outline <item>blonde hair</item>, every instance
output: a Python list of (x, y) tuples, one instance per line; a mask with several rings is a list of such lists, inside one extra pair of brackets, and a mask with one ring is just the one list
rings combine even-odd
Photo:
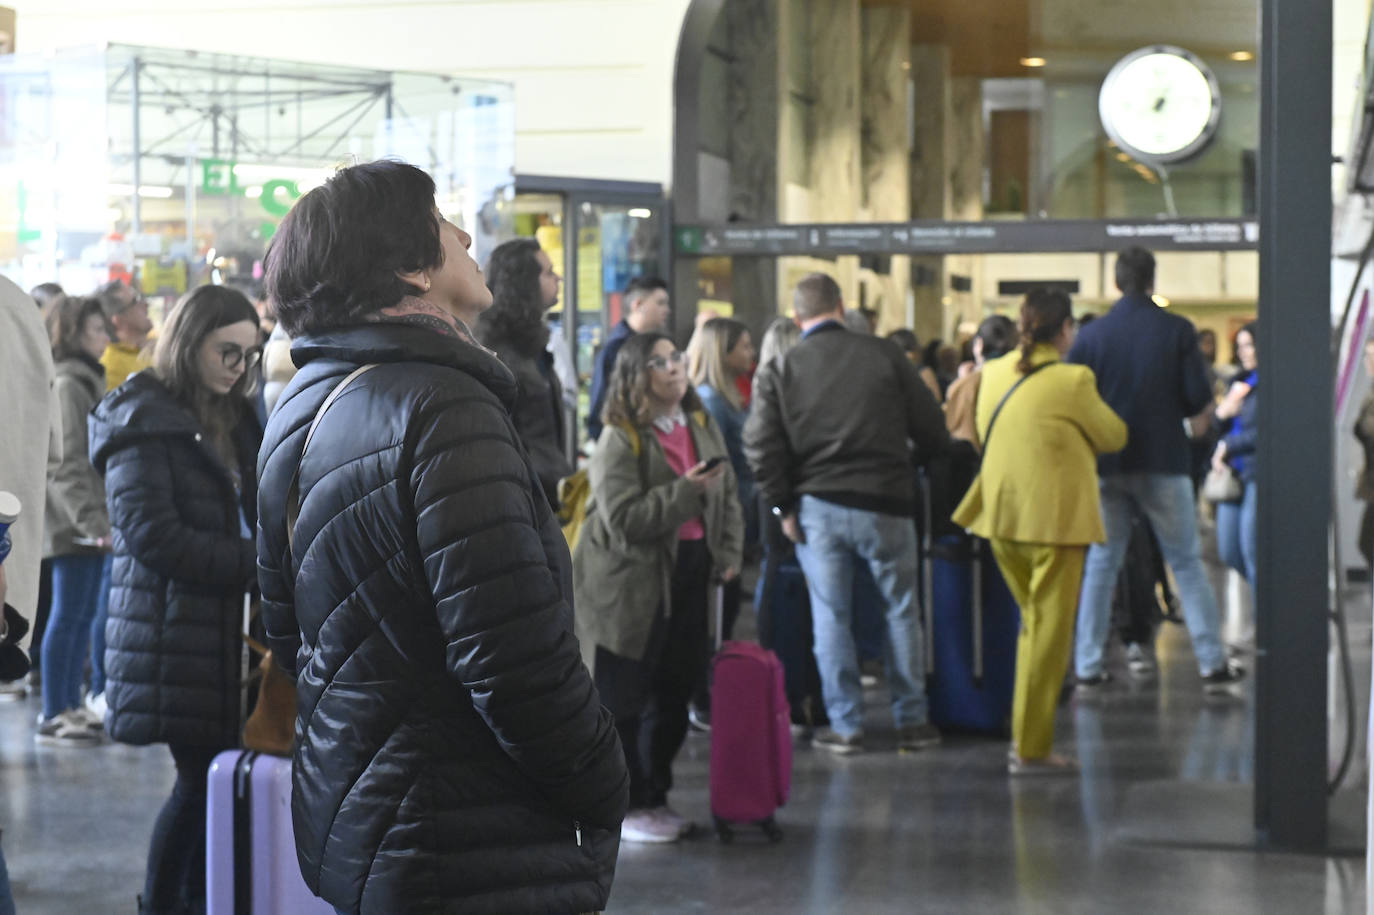
[(742, 409), (744, 404), (743, 397), (726, 365), (727, 358), (748, 328), (741, 322), (727, 318), (714, 318), (703, 323), (694, 334), (687, 348), (689, 378), (693, 385), (699, 386), (705, 384), (715, 389), (736, 409)]
[(759, 351), (758, 363), (761, 368), (769, 366), (784, 355), (800, 340), (801, 331), (796, 322), (789, 317), (779, 316), (772, 321), (766, 330)]

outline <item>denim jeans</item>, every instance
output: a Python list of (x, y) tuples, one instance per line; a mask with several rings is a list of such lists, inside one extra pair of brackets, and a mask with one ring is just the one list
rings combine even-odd
[(90, 639), (90, 662), (91, 666), (90, 691), (93, 696), (102, 693), (105, 687), (104, 657), (105, 645), (105, 633), (112, 580), (113, 554), (105, 554), (95, 616), (91, 622)]
[(1164, 557), (1176, 578), (1184, 617), (1201, 671), (1204, 675), (1223, 668), (1227, 657), (1220, 636), (1220, 611), (1201, 557), (1192, 482), (1187, 475), (1140, 473), (1111, 474), (1100, 481), (1102, 512), (1108, 542), (1091, 546), (1088, 554), (1077, 620), (1075, 665), (1078, 678), (1100, 675), (1110, 626), (1112, 595), (1131, 536), (1132, 505), (1149, 519)]
[(2, 850), (0, 852), (0, 915), (16, 915), (16, 909), (7, 866)]
[(1256, 567), (1256, 485), (1252, 482), (1243, 484), (1243, 496), (1240, 502), (1218, 503), (1216, 514), (1217, 545), (1219, 556), (1227, 566), (1240, 573), (1253, 586)]
[(99, 554), (72, 554), (53, 557), (53, 602), (42, 648), (42, 676), (43, 718), (47, 719), (81, 704), (81, 680), (89, 641), (91, 622), (96, 613), (104, 557)]
[(206, 910), (206, 861), (207, 782), (209, 766), (221, 748), (194, 746), (173, 743), (168, 745), (176, 767), (176, 779), (171, 794), (156, 818), (151, 841), (143, 895), (144, 911), (153, 914)]
[(900, 727), (925, 724), (929, 717), (924, 685), (924, 644), (918, 604), (916, 531), (911, 519), (841, 506), (810, 496), (802, 496), (799, 518), (807, 543), (797, 546), (797, 556), (807, 579), (812, 608), (815, 650), (826, 708), (833, 730), (846, 737), (862, 731), (863, 703), (858, 660), (852, 629), (855, 557), (866, 562), (886, 605), (884, 658), (895, 723)]

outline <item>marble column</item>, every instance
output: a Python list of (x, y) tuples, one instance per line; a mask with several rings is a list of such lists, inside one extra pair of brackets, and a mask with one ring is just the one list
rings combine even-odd
[[(730, 56), (728, 75), (729, 158), (731, 163), (730, 218), (746, 222), (773, 223), (779, 219), (780, 42), (779, 5), (775, 0), (729, 0), (723, 12)], [(774, 258), (735, 257), (732, 264), (733, 300), (736, 317), (748, 324), (757, 339), (777, 309), (777, 274)]]
[[(981, 221), (984, 217), (982, 184), (985, 142), (985, 135), (982, 112), (982, 80), (972, 77), (962, 77), (951, 80), (951, 109), (947, 132), (949, 156), (949, 218), (960, 221)], [(983, 290), (981, 280), (980, 255), (959, 255), (946, 258), (946, 274), (972, 278), (974, 287), (968, 292), (956, 292), (947, 281), (945, 295), (951, 299), (951, 305), (945, 308), (946, 323), (957, 325), (960, 321), (978, 323), (982, 318)]]
[[(953, 208), (949, 177), (952, 167), (948, 138), (952, 116), (950, 48), (943, 45), (917, 44), (912, 47), (910, 55), (914, 100), (914, 126), (911, 154), (911, 217), (917, 219), (949, 219)], [(948, 285), (944, 256), (920, 256), (910, 259), (914, 303), (914, 329), (923, 344), (932, 339), (946, 336), (944, 306)]]
[[(903, 222), (911, 217), (910, 147), (908, 125), (911, 12), (910, 5), (905, 4), (862, 7), (862, 109), (861, 113), (862, 217), (867, 220), (882, 222)], [(906, 326), (906, 301), (910, 285), (909, 257), (892, 257), (886, 271), (874, 273), (869, 279), (870, 305), (878, 310), (880, 333)]]
[[(810, 49), (812, 67), (813, 129), (810, 160), (811, 219), (824, 222), (846, 222), (858, 219), (862, 190), (861, 115), (862, 80), (860, 62), (862, 41), (858, 0), (820, 0), (811, 4)], [(858, 256), (837, 257), (834, 274), (847, 303), (858, 304)]]

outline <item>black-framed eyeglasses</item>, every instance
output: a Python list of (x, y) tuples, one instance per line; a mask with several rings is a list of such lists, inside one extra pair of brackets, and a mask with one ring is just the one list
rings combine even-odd
[(685, 354), (675, 349), (670, 355), (666, 357), (658, 355), (652, 356), (646, 360), (646, 365), (651, 369), (659, 371), (667, 371), (671, 365), (676, 366), (682, 365), (685, 360)]
[(225, 344), (220, 346), (220, 356), (225, 370), (234, 371), (242, 365), (245, 371), (250, 371), (259, 364), (262, 354), (262, 346), (252, 346), (246, 350), (234, 344)]

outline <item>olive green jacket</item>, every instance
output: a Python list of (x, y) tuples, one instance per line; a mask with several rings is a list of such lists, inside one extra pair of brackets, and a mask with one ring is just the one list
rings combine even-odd
[[(597, 645), (619, 656), (643, 660), (656, 615), (668, 615), (680, 526), (700, 514), (704, 522), (707, 546), (717, 573), (741, 567), (743, 520), (736, 479), (727, 461), (724, 477), (703, 493), (672, 470), (651, 426), (637, 429), (609, 424), (604, 428), (588, 466), (591, 494), (583, 527), (573, 558), (576, 632), (587, 667), (592, 670)], [(704, 410), (690, 413), (688, 421), (699, 461), (728, 454), (719, 428)]]

